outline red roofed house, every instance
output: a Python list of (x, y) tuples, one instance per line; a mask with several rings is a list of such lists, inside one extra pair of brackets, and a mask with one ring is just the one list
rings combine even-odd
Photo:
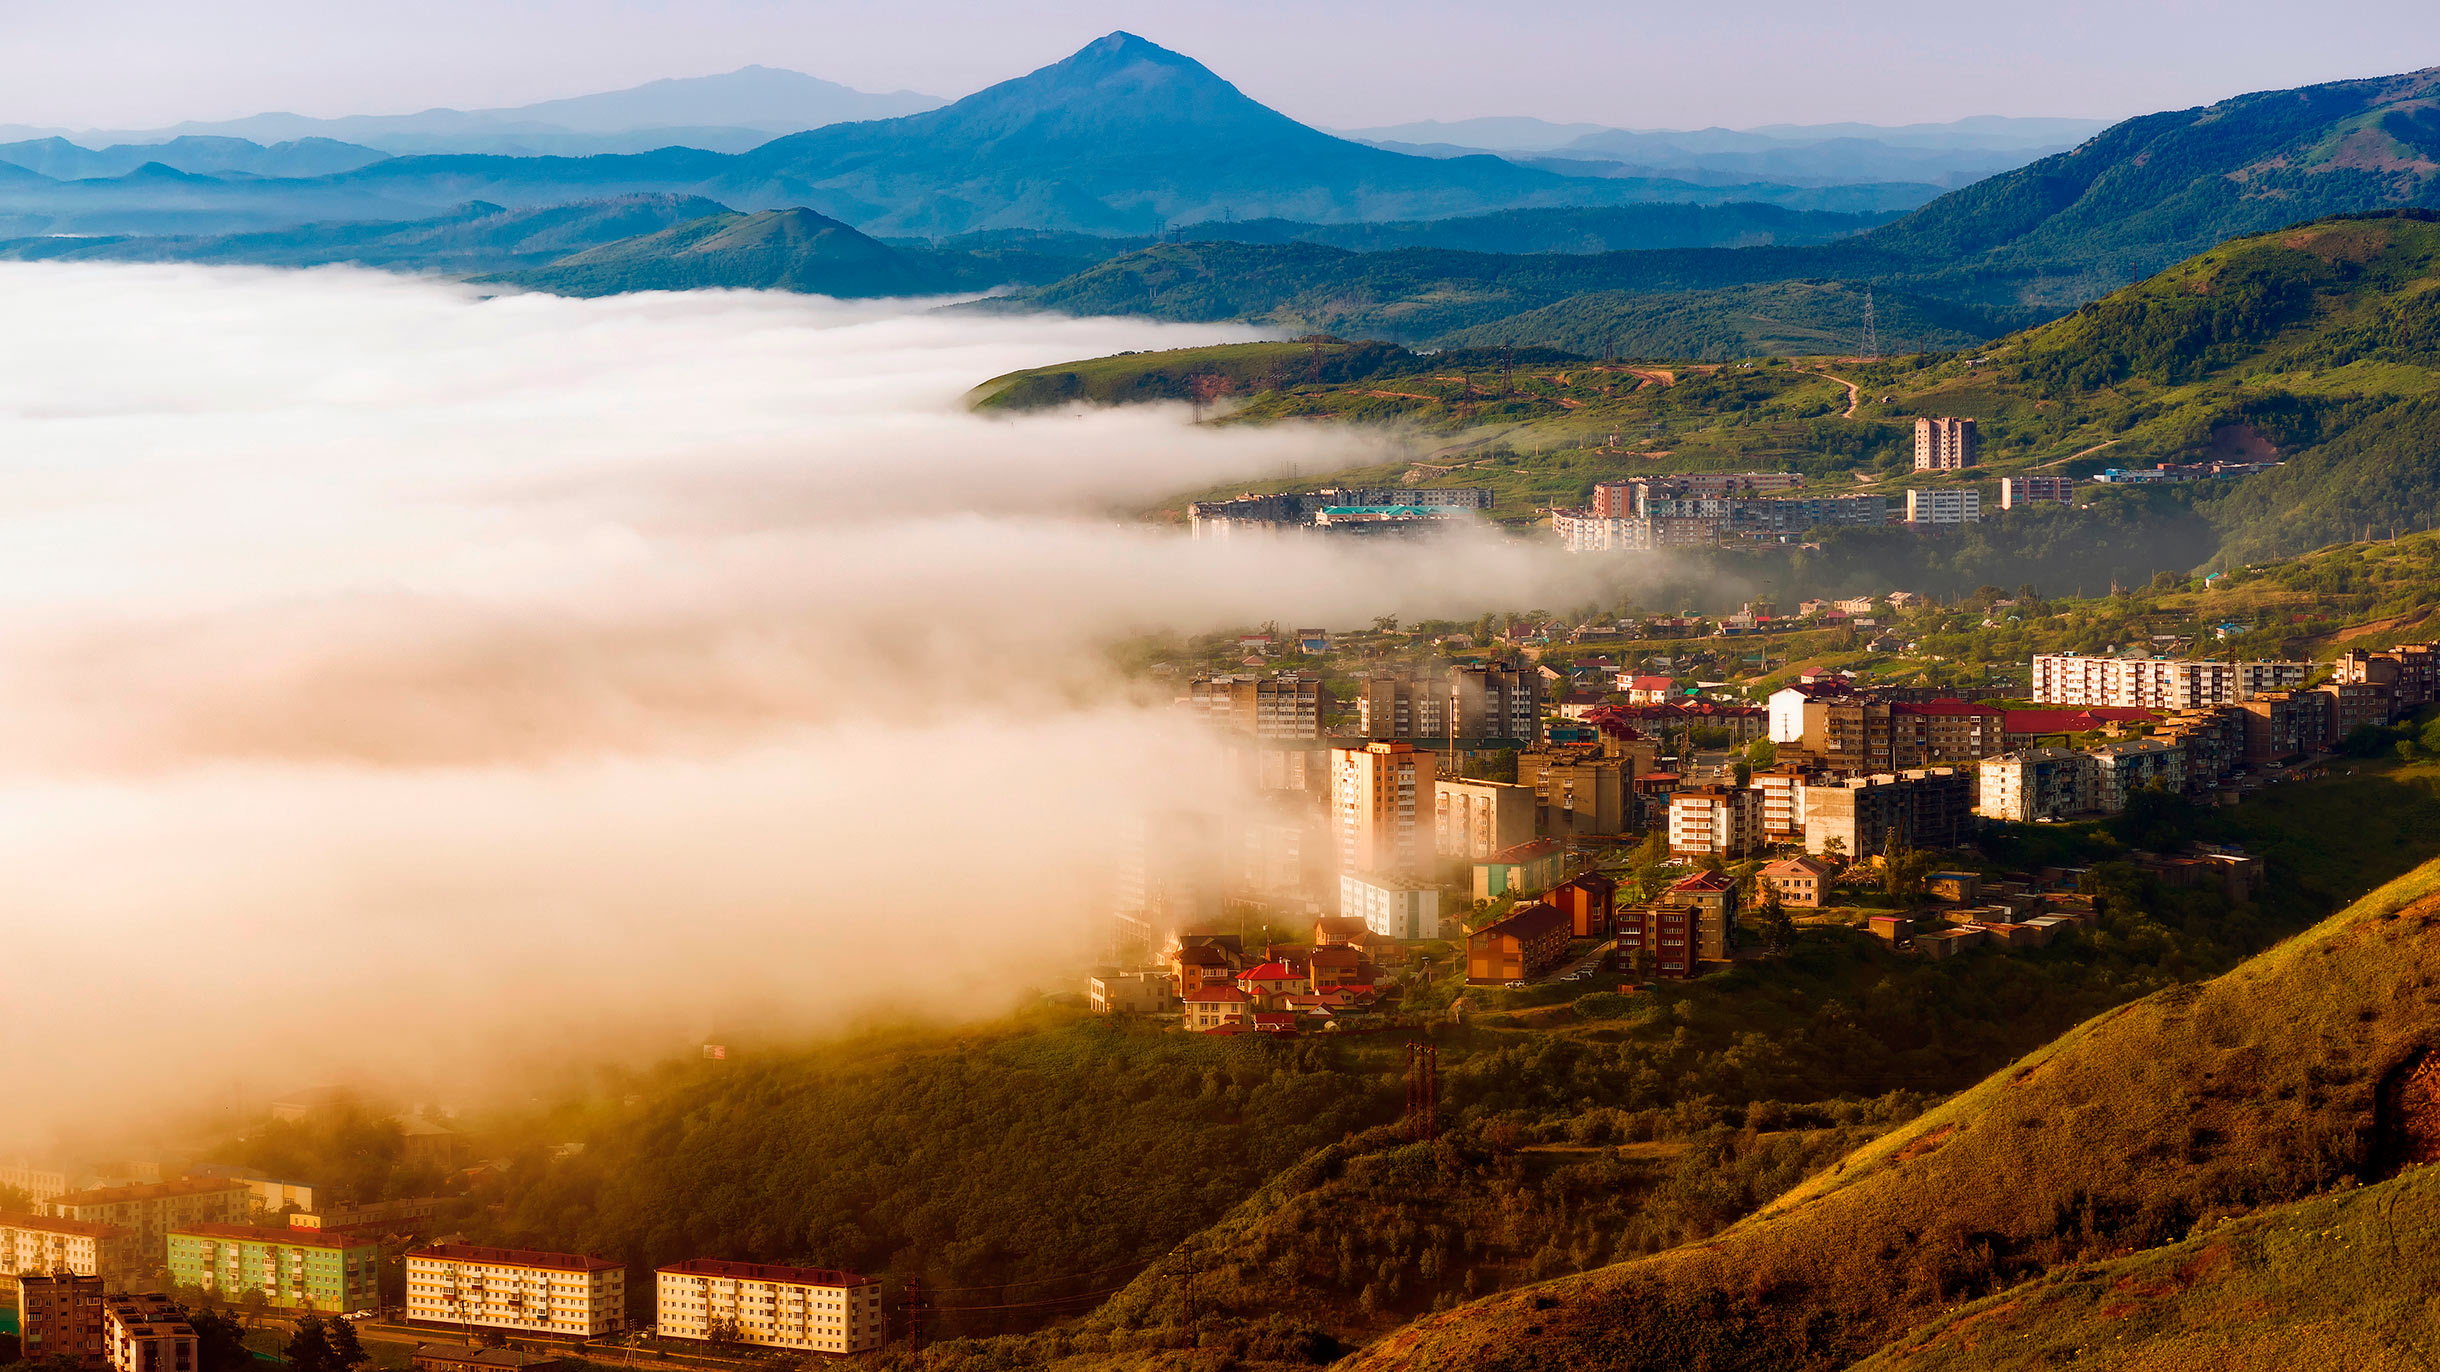
[(2155, 722), (2162, 717), (2160, 712), (2131, 707), (2077, 707), (2057, 709), (2015, 709), (2005, 711), (2003, 717), (2004, 751), (2013, 752), (2032, 745), (2040, 738), (2091, 732), (2122, 724)]
[(1243, 1023), (1251, 1011), (1250, 996), (1233, 985), (1222, 984), (1201, 986), (1182, 996), (1182, 1026), (1190, 1031), (1207, 1031), (1227, 1025)]
[(1257, 1009), (1272, 1009), (1284, 1004), (1285, 996), (1309, 989), (1309, 979), (1305, 972), (1280, 961), (1269, 961), (1241, 973), (1235, 985), (1252, 1000)]
[(1674, 688), (1673, 679), (1665, 676), (1635, 675), (1621, 673), (1617, 685), (1627, 693), (1632, 704), (1644, 705), (1668, 703)]
[(1182, 997), (1201, 987), (1209, 985), (1234, 985), (1238, 963), (1225, 950), (1216, 946), (1198, 944), (1181, 947), (1172, 954), (1171, 965), (1175, 977), (1177, 993)]
[(1532, 978), (1563, 960), (1570, 933), (1570, 918), (1558, 908), (1539, 902), (1518, 907), (1511, 914), (1469, 935), (1467, 951), (1469, 984), (1488, 985)]
[(1307, 984), (1311, 992), (1320, 993), (1337, 987), (1370, 981), (1370, 974), (1359, 951), (1349, 947), (1315, 948), (1307, 957)]

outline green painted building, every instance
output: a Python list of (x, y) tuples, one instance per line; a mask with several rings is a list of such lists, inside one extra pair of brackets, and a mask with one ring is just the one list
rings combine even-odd
[(377, 1306), (379, 1246), (372, 1240), (353, 1235), (311, 1229), (217, 1225), (196, 1225), (170, 1230), (167, 1239), (167, 1270), (174, 1283), (212, 1290), (231, 1302), (243, 1302), (249, 1292), (260, 1292), (270, 1307), (341, 1314)]

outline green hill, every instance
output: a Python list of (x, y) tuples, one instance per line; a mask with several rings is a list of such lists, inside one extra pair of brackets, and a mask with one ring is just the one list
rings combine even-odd
[[(2423, 115), (2440, 86), (2440, 68), (2396, 76), (2241, 96), (2209, 107), (2150, 115), (2120, 123), (2079, 147), (1944, 195), (1896, 222), (1835, 243), (1814, 247), (1702, 248), (1602, 256), (1572, 265), (1451, 259), (1417, 249), (1345, 258), (1290, 244), (1217, 252), (1155, 247), (1036, 290), (1029, 298), (1051, 308), (1196, 320), (1238, 319), (1419, 342), (1537, 309), (1586, 291), (1690, 292), (1797, 279), (1867, 283), (1994, 310), (2052, 313), (2095, 298), (2227, 239), (2339, 213), (2440, 205), (2440, 156)], [(1518, 340), (1559, 344), (1556, 333)]]
[[(1714, 361), (1775, 355), (1834, 355), (1852, 350), (1861, 336), (1868, 291), (1843, 282), (1791, 281), (1691, 292), (1599, 291), (1445, 335), (1440, 341), (1448, 347), (1549, 346), (1588, 356), (1620, 356)], [(1948, 351), (1979, 344), (2011, 320), (2009, 315), (1927, 296), (1886, 290), (1870, 293), (1882, 349), (1896, 353)]]
[[(1352, 1372), (1375, 1368), (1796, 1369), (1844, 1367), (1959, 1305), (2045, 1275), (2210, 1233), (2224, 1220), (2383, 1177), (2440, 1143), (2440, 1120), (2400, 1105), (2399, 1086), (2440, 1038), (2440, 865), (2423, 867), (2304, 934), (2208, 983), (2172, 989), (2094, 1019), (1959, 1096), (1864, 1147), (1714, 1240), (1502, 1295), (1419, 1321), (1369, 1346), (1345, 1365)], [(2341, 1348), (2369, 1353), (2383, 1345), (2377, 1323), (2328, 1332)]]
[(807, 209), (716, 214), (642, 237), (611, 243), (566, 257), (547, 266), (494, 278), (504, 282), (566, 295), (589, 296), (643, 290), (778, 289), (853, 298), (937, 293), (957, 288), (957, 275), (933, 255), (907, 252), (883, 244), (842, 223)]

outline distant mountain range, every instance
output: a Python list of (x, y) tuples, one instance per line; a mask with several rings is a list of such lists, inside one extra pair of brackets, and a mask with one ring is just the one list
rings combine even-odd
[[(804, 207), (873, 235), (941, 236), (1008, 228), (1145, 236), (1182, 223), (1275, 218), (1311, 223), (1439, 219), (1506, 209), (1667, 202), (1755, 201), (1843, 213), (1911, 208), (1934, 193), (1928, 185), (1815, 188), (1701, 185), (1676, 179), (1605, 176), (1590, 163), (1567, 164), (1586, 175), (1529, 167), (1488, 155), (1441, 158), (1401, 154), (1322, 134), (1254, 101), (1195, 61), (1123, 32), (1097, 41), (1066, 60), (935, 109), (893, 118), (831, 124), (730, 154), (686, 147), (580, 157), (441, 154), (399, 156), (321, 172), (279, 172), (272, 148), (240, 158), (188, 143), (84, 159), (39, 139), (22, 144), (37, 180), (0, 172), (0, 232), (22, 236), (63, 233), (215, 235), (337, 219), (424, 220), (474, 200), (518, 209), (636, 194), (702, 196), (742, 211)], [(380, 148), (381, 130), (335, 120), (355, 148)], [(629, 118), (668, 113), (675, 106), (625, 92)], [(299, 133), (299, 125), (248, 123), (267, 136)], [(118, 178), (92, 177), (140, 156), (147, 160)], [(362, 156), (312, 144), (333, 158)]]
[(885, 119), (939, 107), (943, 99), (913, 92), (867, 93), (792, 71), (752, 66), (721, 75), (656, 81), (632, 88), (511, 108), (475, 110), (432, 109), (413, 114), (316, 118), (285, 113), (268, 113), (228, 121), (187, 123), (156, 130), (86, 131), (0, 126), (0, 140), (58, 138), (88, 147), (161, 144), (179, 138), (228, 138), (260, 143), (325, 140), (355, 144), (387, 154), (456, 153), (577, 156), (648, 151), (673, 145), (739, 153), (782, 135), (844, 121)]
[(1386, 148), (1427, 156), (1454, 156), (1490, 151), (1533, 165), (1566, 172), (1686, 179), (1698, 183), (1763, 181), (1805, 186), (1904, 181), (1952, 188), (2072, 147), (2108, 126), (2104, 120), (1979, 117), (1947, 123), (1887, 127), (1848, 123), (1810, 126), (1780, 125), (1748, 130), (1631, 130), (1513, 118), (1420, 123), (1352, 131), (1345, 136)]

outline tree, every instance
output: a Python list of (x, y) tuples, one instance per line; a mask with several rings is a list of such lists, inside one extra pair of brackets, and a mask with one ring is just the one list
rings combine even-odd
[(331, 1365), (335, 1372), (350, 1372), (370, 1361), (370, 1356), (362, 1345), (352, 1322), (342, 1318), (335, 1318), (325, 1323), (325, 1335), (331, 1355)]
[(1822, 856), (1834, 864), (1841, 863), (1846, 855), (1846, 846), (1843, 839), (1833, 834), (1825, 839), (1822, 846)]
[(1373, 623), (1374, 631), (1385, 634), (1395, 632), (1400, 624), (1399, 616), (1394, 615), (1383, 615), (1374, 617)]
[(1750, 763), (1742, 759), (1731, 765), (1732, 785), (1739, 789), (1745, 789), (1750, 783), (1753, 769)]
[(293, 1372), (342, 1372), (337, 1364), (324, 1321), (319, 1315), (309, 1313), (299, 1318), (282, 1353)]
[(1785, 908), (1776, 882), (1762, 881), (1763, 897), (1759, 913), (1759, 922), (1767, 950), (1774, 955), (1782, 955), (1793, 945), (1796, 933), (1794, 921)]
[(1750, 770), (1763, 770), (1775, 766), (1777, 761), (1777, 745), (1773, 740), (1763, 738), (1750, 741), (1745, 751)]
[(206, 1310), (199, 1313), (190, 1311), (186, 1320), (197, 1336), (198, 1372), (242, 1372), (255, 1360), (244, 1344), (244, 1329), (237, 1319), (220, 1311)]

